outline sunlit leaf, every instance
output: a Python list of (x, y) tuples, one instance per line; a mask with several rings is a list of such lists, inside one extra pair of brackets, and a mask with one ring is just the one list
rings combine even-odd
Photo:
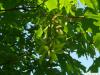
[(68, 31), (68, 30), (67, 26), (64, 26), (64, 32), (67, 33)]
[(36, 32), (36, 37), (39, 38), (42, 36), (43, 32), (42, 28), (39, 28)]
[(80, 0), (83, 4), (87, 4), (85, 5), (93, 9), (97, 9), (98, 7), (98, 5), (97, 0)]
[(57, 0), (48, 0), (46, 3), (47, 8), (50, 10), (57, 8)]
[(98, 48), (100, 52), (100, 33), (96, 33), (96, 35), (94, 37), (94, 43), (97, 49)]
[(94, 14), (90, 12), (86, 12), (85, 15), (87, 18), (92, 18), (93, 19), (100, 20), (100, 13), (96, 14)]
[(79, 1), (83, 4), (85, 4), (85, 0), (81, 0)]
[[(0, 10), (5, 10), (2, 3), (0, 3)], [(4, 12), (5, 11), (0, 11), (0, 13)]]
[(92, 32), (92, 29), (90, 28), (88, 28), (86, 32)]

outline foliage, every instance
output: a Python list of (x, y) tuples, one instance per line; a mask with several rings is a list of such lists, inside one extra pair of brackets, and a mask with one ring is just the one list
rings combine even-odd
[(29, 75), (33, 72), (33, 75), (66, 75), (66, 73), (69, 75), (79, 75), (83, 73), (83, 72), (87, 72), (86, 67), (82, 65), (79, 61), (70, 56), (70, 53), (75, 52), (77, 53), (78, 57), (85, 56), (89, 56), (93, 59), (95, 59), (93, 64), (89, 69), (88, 71), (95, 72), (97, 72), (97, 70), (100, 65), (99, 60), (100, 62), (100, 56), (99, 58), (95, 58), (97, 49), (100, 53), (100, 1), (98, 0), (80, 0), (83, 6), (82, 9), (79, 5), (77, 0), (0, 0), (0, 75)]

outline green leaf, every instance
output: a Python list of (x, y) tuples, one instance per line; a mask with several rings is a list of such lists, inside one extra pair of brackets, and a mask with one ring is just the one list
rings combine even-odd
[(84, 13), (85, 17), (97, 20), (100, 20), (100, 13), (96, 14), (91, 13), (93, 12), (88, 12), (88, 10), (85, 14)]
[(92, 30), (93, 29), (89, 28), (85, 31), (88, 32), (92, 32)]
[[(2, 3), (0, 3), (0, 10), (5, 10)], [(0, 11), (0, 13), (3, 13), (5, 11)]]
[[(66, 0), (59, 0), (60, 6), (60, 8), (64, 7), (66, 4)], [(67, 0), (67, 1), (68, 1), (69, 0)]]
[(100, 26), (100, 21), (98, 21), (96, 22), (92, 23), (96, 26)]
[(36, 37), (39, 38), (42, 36), (43, 32), (42, 28), (40, 27), (36, 32)]
[(85, 15), (88, 19), (89, 18), (96, 20), (96, 22), (95, 20), (93, 24), (97, 26), (100, 26), (100, 13), (96, 14), (94, 14), (90, 12), (86, 12)]
[(3, 5), (4, 4), (0, 3), (0, 10), (4, 10)]
[(51, 63), (53, 61), (57, 61), (58, 59), (56, 53), (52, 52), (50, 54), (51, 59)]
[(95, 33), (97, 34), (93, 37), (94, 39), (94, 43), (96, 47), (96, 49), (97, 47), (100, 52), (100, 33)]
[(97, 9), (98, 8), (98, 4), (97, 0), (79, 0), (85, 5), (86, 3), (86, 6), (92, 8), (93, 9)]
[(85, 4), (85, 0), (81, 0), (79, 1), (83, 4)]
[(44, 0), (38, 0), (38, 1), (40, 5), (43, 1)]
[(58, 40), (56, 40), (56, 42), (54, 46), (54, 52), (58, 54), (62, 54), (64, 51), (61, 49), (64, 47), (64, 43), (62, 43)]
[(86, 5), (91, 8), (94, 8), (92, 2), (91, 1), (93, 0), (85, 0)]
[(48, 0), (46, 3), (47, 8), (50, 10), (57, 8), (57, 0)]
[(65, 25), (63, 30), (66, 34), (68, 31), (68, 29), (66, 25)]

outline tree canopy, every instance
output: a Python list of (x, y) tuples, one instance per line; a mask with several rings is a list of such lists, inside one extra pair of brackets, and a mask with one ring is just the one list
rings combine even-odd
[[(100, 57), (96, 57), (96, 51), (100, 52), (100, 0), (0, 0), (0, 75), (32, 75), (30, 74), (37, 75), (67, 75), (65, 74), (72, 75), (80, 75), (89, 71), (94, 72), (98, 72), (98, 67), (100, 67)], [(81, 62), (71, 56), (70, 53), (74, 53), (73, 52), (77, 53), (77, 54), (79, 58), (82, 56), (87, 57), (89, 56), (94, 60), (92, 65), (87, 71), (85, 66), (81, 64)]]

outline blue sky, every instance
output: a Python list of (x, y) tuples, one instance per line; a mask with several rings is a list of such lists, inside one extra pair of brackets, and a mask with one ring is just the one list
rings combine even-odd
[[(83, 65), (88, 69), (93, 63), (93, 59), (92, 58), (88, 56), (87, 58), (84, 56), (83, 56), (79, 58), (78, 57), (76, 53), (74, 52), (70, 54), (72, 57), (72, 58), (76, 59), (81, 62), (82, 66)], [(96, 48), (96, 57), (95, 55), (96, 59), (98, 57), (100, 57), (100, 54), (97, 50)], [(98, 70), (100, 74), (100, 67)]]

